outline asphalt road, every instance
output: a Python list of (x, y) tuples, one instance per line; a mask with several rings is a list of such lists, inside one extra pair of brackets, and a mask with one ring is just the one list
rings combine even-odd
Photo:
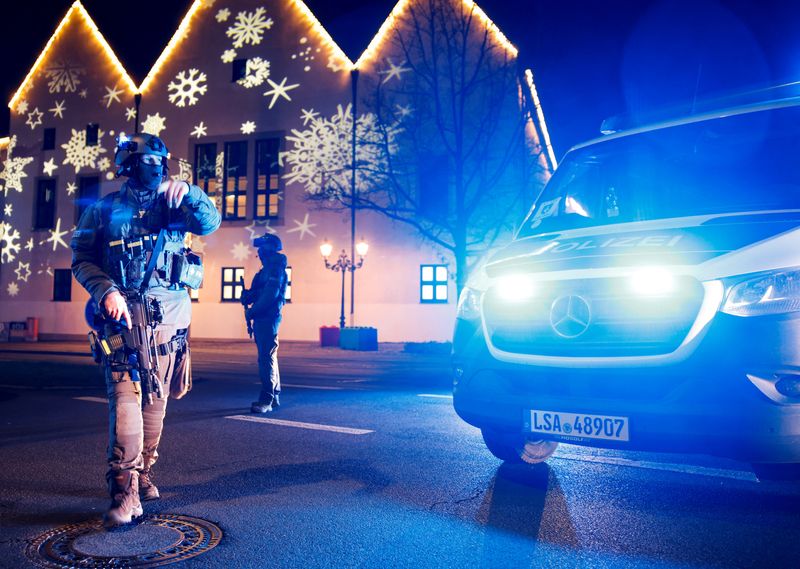
[[(746, 464), (703, 457), (598, 451), (563, 445), (546, 466), (519, 467), (502, 464), (487, 452), (478, 431), (460, 421), (452, 408), (446, 355), (405, 353), (395, 345), (376, 353), (350, 352), (299, 345), (282, 345), (283, 407), (265, 418), (286, 422), (250, 422), (249, 403), (257, 393), (254, 345), (214, 344), (194, 348), (196, 387), (184, 400), (170, 402), (156, 475), (163, 499), (146, 504), (146, 511), (185, 514), (217, 522), (225, 534), (219, 546), (183, 564), (192, 567), (382, 568), (397, 567), (800, 567), (800, 484), (758, 482)], [(23, 553), (31, 538), (52, 528), (101, 516), (108, 503), (103, 484), (107, 421), (103, 387), (90, 360), (74, 353), (78, 346), (50, 346), (50, 354), (10, 352), (0, 347), (0, 567), (33, 567)]]

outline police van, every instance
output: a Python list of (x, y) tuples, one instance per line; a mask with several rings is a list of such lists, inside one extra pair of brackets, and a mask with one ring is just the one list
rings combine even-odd
[(481, 429), (487, 448), (500, 460), (534, 462), (546, 460), (561, 442), (616, 449), (710, 454), (750, 462), (758, 475), (796, 475), (800, 458), (800, 98), (788, 98), (693, 114), (612, 133), (570, 149), (535, 203), (512, 243), (492, 256), (472, 278), (460, 295), (453, 343), (454, 407), (461, 419)]

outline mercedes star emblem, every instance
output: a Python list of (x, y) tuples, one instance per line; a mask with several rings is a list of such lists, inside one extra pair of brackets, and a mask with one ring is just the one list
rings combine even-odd
[(588, 302), (582, 297), (575, 295), (567, 295), (556, 298), (551, 307), (550, 314), (550, 323), (552, 328), (559, 336), (569, 339), (578, 337), (588, 329), (591, 319), (591, 311)]

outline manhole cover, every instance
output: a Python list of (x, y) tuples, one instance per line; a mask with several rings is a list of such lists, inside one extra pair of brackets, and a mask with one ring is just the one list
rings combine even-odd
[(156, 514), (144, 516), (137, 525), (106, 532), (100, 519), (56, 528), (34, 538), (26, 551), (26, 557), (41, 567), (59, 569), (70, 567), (91, 568), (156, 567), (181, 561), (204, 553), (219, 544), (222, 534), (221, 528), (208, 521), (183, 515)]

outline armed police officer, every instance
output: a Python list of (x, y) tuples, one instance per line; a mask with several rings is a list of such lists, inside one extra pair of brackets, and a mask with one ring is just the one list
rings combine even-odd
[(147, 134), (138, 134), (131, 137), (120, 136), (115, 154), (116, 175), (128, 178), (119, 191), (109, 194), (88, 208), (81, 217), (71, 243), (73, 251), (72, 270), (76, 279), (90, 294), (101, 310), (103, 316), (100, 336), (89, 334), (97, 360), (104, 364), (110, 415), (107, 482), (112, 501), (104, 521), (110, 527), (128, 523), (143, 513), (140, 500), (159, 499), (159, 492), (152, 479), (169, 392), (181, 397), (189, 380), (187, 332), (191, 316), (191, 302), (186, 286), (197, 288), (202, 280), (202, 265), (197, 256), (183, 245), (186, 232), (205, 236), (220, 226), (220, 216), (215, 206), (200, 188), (183, 181), (167, 180), (169, 151), (159, 137)]
[(288, 279), (286, 274), (287, 258), (281, 253), (282, 245), (280, 238), (273, 234), (266, 234), (254, 240), (262, 268), (254, 277), (250, 289), (243, 292), (242, 302), (245, 306), (245, 316), (250, 330), (251, 322), (258, 353), (259, 374), (261, 382), (259, 399), (251, 404), (251, 413), (264, 413), (272, 411), (274, 406), (280, 405), (280, 377), (277, 357), (278, 345), (278, 330), (282, 318), (281, 311), (285, 302), (285, 296)]

